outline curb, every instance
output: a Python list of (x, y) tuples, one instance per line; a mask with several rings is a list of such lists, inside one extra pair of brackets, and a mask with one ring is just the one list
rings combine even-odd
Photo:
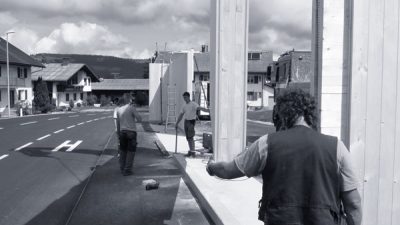
[(220, 218), (213, 209), (205, 197), (198, 188), (190, 177), (186, 172), (185, 168), (186, 164), (186, 161), (182, 155), (178, 154), (173, 154), (172, 156), (178, 165), (180, 170), (182, 173), (183, 180), (184, 180), (186, 184), (189, 188), (194, 196), (196, 197), (199, 202), (199, 204), (203, 210), (204, 210), (207, 215), (215, 225), (224, 225), (224, 224)]

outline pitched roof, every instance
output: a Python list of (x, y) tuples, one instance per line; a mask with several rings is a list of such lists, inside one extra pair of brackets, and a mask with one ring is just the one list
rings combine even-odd
[(149, 90), (149, 79), (103, 79), (102, 81), (98, 82), (93, 82), (92, 85), (92, 90)]
[(69, 79), (80, 70), (84, 70), (86, 71), (88, 76), (90, 76), (95, 79), (92, 81), (97, 81), (98, 77), (93, 73), (89, 67), (84, 64), (80, 63), (71, 63), (64, 65), (61, 63), (49, 63), (51, 64), (46, 64), (45, 63), (46, 67), (42, 69), (37, 69), (32, 71), (32, 80), (37, 80), (41, 76), (43, 80), (48, 81), (66, 81)]
[[(35, 66), (38, 67), (44, 67), (44, 65), (37, 61), (27, 54), (10, 43), (8, 43), (9, 57), (9, 63), (12, 65)], [(0, 38), (0, 63), (2, 63), (6, 64), (7, 62), (7, 46), (6, 48), (7, 42), (2, 38)]]
[[(248, 73), (266, 73), (268, 68), (269, 64), (273, 62), (273, 55), (271, 51), (249, 51), (249, 53), (260, 53), (260, 60), (248, 60)], [(194, 55), (194, 72), (210, 72), (210, 52), (197, 52), (192, 55)], [(173, 57), (174, 52), (159, 52), (157, 57), (154, 63), (170, 63), (170, 61)]]

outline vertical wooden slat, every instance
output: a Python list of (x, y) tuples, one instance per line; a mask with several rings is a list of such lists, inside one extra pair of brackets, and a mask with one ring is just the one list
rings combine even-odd
[(379, 180), (380, 154), (381, 126), (381, 104), (383, 60), (383, 37), (384, 5), (384, 1), (380, 0), (371, 0), (369, 8), (369, 28), (368, 61), (367, 106), (366, 136), (365, 157), (365, 174), (364, 195), (366, 197), (364, 200), (364, 225), (378, 225)]
[[(397, 78), (396, 83), (396, 88), (395, 101), (393, 102), (396, 106), (395, 111), (396, 109), (395, 124), (395, 130), (394, 134), (395, 138), (395, 144), (394, 148), (395, 150), (393, 160), (394, 158), (394, 177), (393, 187), (392, 210), (392, 221), (391, 225), (396, 225), (400, 224), (400, 67), (400, 37), (397, 35), (398, 40), (394, 43), (397, 43), (397, 70), (395, 74)], [(397, 24), (397, 28), (400, 32), (400, 4), (398, 7)]]
[(379, 190), (378, 197), (379, 201), (378, 206), (378, 224), (392, 224), (391, 222), (393, 190), (393, 181), (395, 146), (395, 142), (396, 106), (395, 102), (397, 73), (397, 63), (398, 17), (398, 0), (384, 0), (384, 19), (383, 42), (383, 62), (381, 108), (381, 129), (380, 154), (379, 183)]
[[(365, 155), (366, 129), (366, 117), (367, 95), (368, 67), (368, 40), (369, 42), (368, 33), (368, 16), (369, 0), (354, 0), (353, 11), (353, 32), (352, 61), (351, 96), (350, 136), (350, 149), (354, 164), (357, 171), (358, 178), (362, 181), (364, 180), (365, 170), (365, 163), (364, 159)], [(365, 199), (363, 195), (363, 185), (360, 185), (360, 193), (362, 194), (362, 198)]]

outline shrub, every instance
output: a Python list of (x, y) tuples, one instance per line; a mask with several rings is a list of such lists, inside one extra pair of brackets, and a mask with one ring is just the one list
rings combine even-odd
[(81, 103), (77, 103), (77, 107), (81, 107)]
[(86, 101), (88, 106), (93, 106), (97, 101), (97, 97), (95, 95), (91, 94), (92, 95), (88, 95)]
[(107, 106), (110, 102), (108, 98), (104, 95), (101, 95), (100, 100), (100, 105), (103, 106)]
[(69, 100), (69, 105), (71, 109), (74, 107), (74, 102), (71, 98), (71, 100)]
[(35, 110), (43, 113), (47, 113), (49, 110), (49, 105), (51, 105), (47, 84), (45, 81), (44, 82), (40, 76), (34, 88), (34, 95), (33, 104), (35, 108)]

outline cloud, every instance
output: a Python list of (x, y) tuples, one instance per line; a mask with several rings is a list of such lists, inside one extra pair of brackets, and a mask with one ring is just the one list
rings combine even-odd
[(113, 33), (108, 27), (92, 23), (84, 22), (80, 22), (79, 24), (71, 23), (64, 23), (60, 25), (60, 27), (54, 30), (47, 36), (40, 39), (36, 44), (35, 49), (37, 53), (56, 53), (91, 54), (111, 55), (123, 57), (142, 56), (146, 55), (147, 51), (137, 52), (130, 48), (128, 40), (124, 37), (118, 34)]
[[(1, 0), (2, 4), (0, 11), (0, 32), (15, 26), (30, 28), (39, 37), (37, 43), (30, 48), (41, 53), (41, 51), (63, 53), (83, 53), (96, 54), (100, 52), (121, 55), (144, 55), (148, 49), (154, 49), (155, 42), (161, 43), (168, 42), (168, 50), (198, 49), (200, 45), (209, 42), (209, 33), (210, 1), (206, 0), (112, 0), (67, 0), (32, 0), (28, 1), (18, 0)], [(306, 0), (249, 0), (250, 9), (249, 16), (249, 48), (253, 50), (272, 50), (278, 54), (291, 49), (311, 49), (311, 11), (312, 1)], [(7, 9), (7, 12), (1, 9)]]

